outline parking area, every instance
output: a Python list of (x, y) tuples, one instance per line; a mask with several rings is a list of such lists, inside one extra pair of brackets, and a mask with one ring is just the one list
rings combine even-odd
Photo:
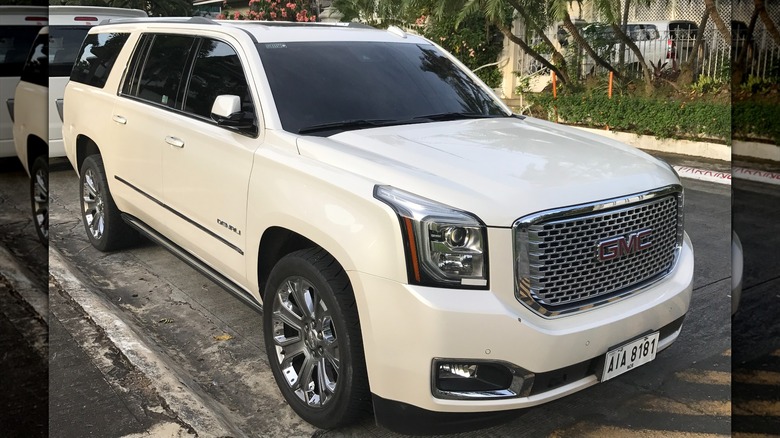
[[(122, 324), (109, 324), (107, 336), (112, 337), (111, 328), (123, 325), (165, 364), (157, 366), (181, 382), (180, 393), (165, 390), (162, 377), (154, 381), (159, 396), (173, 395), (173, 411), (187, 424), (187, 411), (205, 410), (196, 416), (212, 415), (213, 422), (200, 424), (215, 434), (241, 435), (328, 436), (394, 436), (389, 431), (376, 427), (370, 417), (354, 427), (320, 432), (298, 418), (286, 404), (274, 383), (264, 352), (261, 317), (163, 249), (149, 242), (129, 250), (107, 254), (98, 252), (87, 242), (80, 219), (77, 177), (72, 170), (52, 173), (51, 246), (68, 270), (85, 285), (102, 307)], [(686, 179), (686, 227), (694, 244), (697, 256), (694, 298), (680, 339), (652, 362), (621, 377), (557, 401), (517, 413), (508, 423), (468, 433), (462, 436), (557, 436), (610, 435), (681, 436), (689, 433), (727, 435), (731, 432), (730, 369), (730, 244), (731, 210), (729, 186)], [(134, 364), (143, 367), (144, 361), (133, 362), (133, 352), (123, 351)], [(183, 394), (192, 394), (193, 400), (181, 400)]]

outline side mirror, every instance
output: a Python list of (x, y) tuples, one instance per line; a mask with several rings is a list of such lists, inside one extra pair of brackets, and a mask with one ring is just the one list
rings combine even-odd
[(254, 119), (251, 115), (241, 110), (241, 104), (240, 97), (235, 95), (218, 95), (212, 106), (211, 113), (211, 117), (218, 125), (232, 127), (240, 129), (247, 129), (254, 127)]

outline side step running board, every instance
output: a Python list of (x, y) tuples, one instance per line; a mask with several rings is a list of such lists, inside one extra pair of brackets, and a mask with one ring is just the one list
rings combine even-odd
[(128, 214), (122, 213), (123, 220), (142, 234), (163, 247), (193, 268), (230, 293), (251, 308), (262, 315), (263, 313), (263, 307), (255, 298), (239, 286), (194, 256), (153, 229), (137, 218)]

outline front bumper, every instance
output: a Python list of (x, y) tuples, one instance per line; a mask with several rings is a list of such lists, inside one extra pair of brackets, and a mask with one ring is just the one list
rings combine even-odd
[[(598, 363), (609, 349), (650, 331), (662, 330), (658, 351), (669, 346), (679, 336), (682, 320), (688, 309), (692, 291), (693, 265), (693, 249), (686, 234), (678, 263), (667, 277), (622, 301), (569, 316), (545, 319), (522, 305), (514, 297), (511, 272), (503, 272), (506, 268), (495, 262), (491, 268), (491, 290), (484, 291), (443, 289), (413, 286), (358, 272), (350, 272), (359, 307), (366, 360), (372, 393), (381, 400), (409, 405), (426, 411), (458, 413), (501, 411), (535, 406), (581, 390), (598, 382), (597, 372)], [(527, 395), (496, 399), (467, 400), (438, 398), (433, 395), (431, 380), (433, 358), (450, 358), (507, 362), (541, 377)], [(560, 381), (560, 370), (579, 369), (566, 380)], [(491, 242), (510, 241), (506, 239), (491, 237)]]

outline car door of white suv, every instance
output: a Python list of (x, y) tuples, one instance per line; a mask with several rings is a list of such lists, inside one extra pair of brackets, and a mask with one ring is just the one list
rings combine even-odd
[[(149, 148), (149, 153), (160, 159), (161, 173), (153, 179), (147, 175), (141, 178), (144, 169), (140, 164), (132, 168), (131, 157), (139, 157), (138, 152), (129, 152), (121, 167), (128, 177), (118, 175), (122, 184), (154, 201), (157, 205), (148, 211), (133, 212), (176, 243), (239, 283), (244, 278), (245, 224), (248, 183), (253, 161), (253, 154), (259, 144), (255, 108), (239, 58), (232, 46), (223, 41), (183, 35), (150, 33), (142, 36), (136, 49), (136, 60), (130, 65), (122, 93), (130, 102), (122, 101), (121, 110), (115, 111), (114, 117), (122, 117), (114, 123), (133, 132), (128, 138), (143, 138), (142, 145), (126, 145), (127, 148), (140, 147)], [(219, 126), (210, 116), (215, 98), (221, 94), (239, 95), (248, 121), (245, 128)], [(146, 185), (134, 184), (135, 180), (144, 181)]]

